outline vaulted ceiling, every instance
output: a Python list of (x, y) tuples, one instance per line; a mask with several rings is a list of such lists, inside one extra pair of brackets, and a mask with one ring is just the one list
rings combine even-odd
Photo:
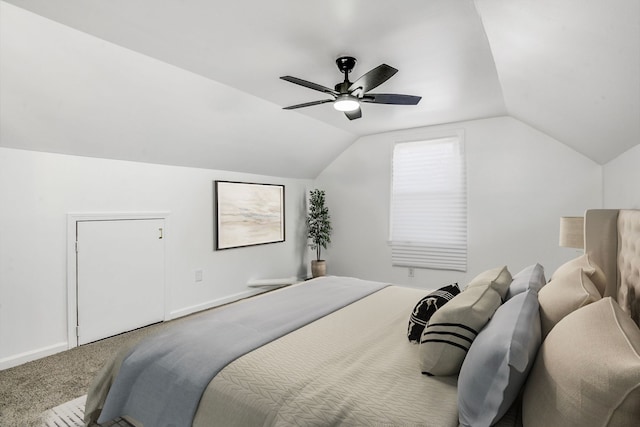
[[(602, 165), (640, 142), (640, 0), (269, 0), (164, 0), (10, 0), (0, 2), (0, 146), (34, 150), (312, 179), (360, 136), (388, 131), (506, 115), (510, 115), (542, 131)], [(420, 95), (423, 100), (416, 106), (362, 105), (363, 118), (350, 121), (327, 104), (296, 110), (281, 110), (284, 106), (325, 98), (324, 94), (280, 80), (279, 76), (290, 75), (331, 87), (343, 79), (333, 61), (345, 53), (358, 59), (351, 81), (383, 62), (400, 70), (375, 92)]]

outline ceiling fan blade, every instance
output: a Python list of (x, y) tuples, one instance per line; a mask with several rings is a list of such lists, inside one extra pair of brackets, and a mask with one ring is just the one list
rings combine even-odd
[(286, 81), (306, 87), (311, 89), (330, 94), (334, 96), (338, 96), (338, 92), (330, 88), (311, 82), (305, 80), (290, 76), (282, 76), (281, 79)]
[(397, 94), (372, 94), (370, 93), (363, 96), (359, 101), (365, 102), (383, 104), (406, 105), (417, 105), (421, 99), (421, 97), (417, 96)]
[(349, 87), (349, 93), (360, 89), (363, 94), (382, 84), (394, 75), (398, 70), (386, 64), (381, 64), (381, 65), (371, 70), (362, 76)]
[(362, 117), (362, 113), (360, 108), (357, 109), (352, 111), (349, 111), (345, 112), (346, 117), (350, 119), (348, 120), (352, 120), (357, 119)]
[(335, 101), (331, 99), (326, 99), (324, 100), (314, 101), (295, 105), (291, 106), (285, 107), (282, 109), (288, 110), (306, 107), (327, 103)]

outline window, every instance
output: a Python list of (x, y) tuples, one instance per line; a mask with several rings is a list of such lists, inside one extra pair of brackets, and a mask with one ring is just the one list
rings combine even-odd
[(416, 267), (466, 271), (467, 245), (467, 222), (466, 177), (463, 142), (460, 136), (429, 140), (401, 143), (396, 144), (393, 152), (390, 237), (392, 252), (392, 265), (397, 266)]

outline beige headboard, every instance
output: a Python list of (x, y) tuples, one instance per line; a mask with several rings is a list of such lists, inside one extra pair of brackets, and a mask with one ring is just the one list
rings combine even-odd
[(611, 296), (616, 299), (622, 308), (640, 325), (640, 210), (620, 210), (599, 209), (595, 210), (588, 210), (585, 215), (585, 252), (589, 253), (595, 263), (601, 267), (607, 278), (607, 287), (603, 296)]

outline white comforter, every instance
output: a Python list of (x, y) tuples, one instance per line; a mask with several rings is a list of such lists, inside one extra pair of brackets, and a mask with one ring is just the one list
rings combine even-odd
[(420, 373), (417, 345), (409, 343), (406, 334), (409, 315), (416, 302), (426, 294), (424, 290), (395, 287), (389, 287), (380, 291), (256, 350), (231, 363), (213, 379), (204, 394), (194, 421), (194, 426), (288, 426), (293, 425), (316, 426), (344, 425), (355, 426), (393, 425), (418, 426), (458, 426), (456, 400), (456, 377), (428, 377)]

